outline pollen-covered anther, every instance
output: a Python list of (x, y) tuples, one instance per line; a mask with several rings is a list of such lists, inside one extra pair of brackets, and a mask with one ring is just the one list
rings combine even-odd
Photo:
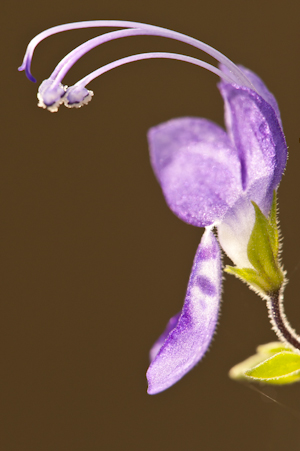
[(68, 88), (65, 95), (63, 100), (66, 107), (71, 108), (79, 108), (87, 104), (91, 101), (94, 94), (93, 91), (89, 90), (84, 87), (76, 86), (75, 85)]
[(56, 81), (55, 80), (47, 79), (42, 82), (38, 90), (37, 97), (39, 101), (37, 106), (42, 108), (47, 109), (51, 112), (57, 112), (59, 106), (65, 101), (63, 100), (68, 86), (64, 86)]

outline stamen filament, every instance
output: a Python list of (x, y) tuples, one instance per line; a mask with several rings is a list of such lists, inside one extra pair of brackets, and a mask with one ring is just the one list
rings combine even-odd
[(141, 35), (157, 35), (158, 33), (153, 32), (145, 30), (137, 29), (124, 29), (126, 30), (113, 31), (91, 39), (87, 41), (73, 50), (62, 59), (56, 67), (49, 78), (55, 79), (59, 82), (61, 82), (67, 73), (74, 64), (85, 54), (89, 51), (98, 46), (104, 43), (117, 39), (124, 37), (136, 36)]
[(181, 33), (167, 29), (137, 22), (114, 20), (101, 20), (97, 21), (92, 21), (78, 22), (57, 26), (44, 31), (31, 40), (27, 48), (22, 65), (20, 66), (19, 70), (25, 70), (28, 78), (33, 81), (35, 80), (30, 71), (31, 61), (35, 47), (44, 39), (54, 34), (65, 31), (84, 28), (97, 27), (112, 27), (137, 28), (149, 31), (149, 34), (154, 34), (158, 36), (167, 37), (186, 43), (203, 51), (210, 55), (228, 68), (234, 81), (239, 84), (255, 90), (252, 84), (237, 66), (230, 60), (220, 52), (208, 45), (202, 42)]
[(186, 62), (191, 63), (204, 68), (214, 73), (229, 83), (233, 82), (231, 78), (227, 75), (217, 68), (201, 60), (191, 57), (184, 55), (174, 53), (160, 52), (153, 52), (151, 53), (145, 53), (133, 55), (126, 57), (120, 59), (106, 65), (94, 71), (76, 83), (73, 87), (78, 87), (83, 88), (94, 79), (108, 71), (125, 64), (137, 61), (155, 58), (172, 59)]

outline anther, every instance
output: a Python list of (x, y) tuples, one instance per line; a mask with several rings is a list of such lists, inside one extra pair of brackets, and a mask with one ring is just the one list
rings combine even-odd
[(65, 106), (69, 108), (79, 108), (86, 104), (90, 102), (94, 94), (93, 91), (89, 90), (84, 87), (74, 85), (74, 86), (67, 88), (65, 95), (63, 99)]
[(38, 106), (42, 108), (47, 109), (51, 112), (57, 112), (59, 107), (64, 101), (64, 96), (68, 86), (64, 86), (60, 83), (55, 82), (57, 81), (51, 79), (47, 79), (42, 82), (38, 90), (37, 97), (39, 101)]

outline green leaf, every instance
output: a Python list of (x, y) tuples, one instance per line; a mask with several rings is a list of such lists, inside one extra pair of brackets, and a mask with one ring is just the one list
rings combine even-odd
[(276, 354), (282, 351), (289, 351), (293, 352), (293, 348), (281, 342), (277, 341), (275, 342), (271, 342), (266, 344), (260, 345), (256, 348), (258, 354), (265, 355), (272, 355), (276, 353)]
[(300, 354), (290, 351), (282, 351), (268, 358), (250, 369), (245, 371), (244, 375), (252, 380), (264, 383), (273, 384), (280, 384), (280, 385), (292, 383), (300, 380)]
[(253, 368), (266, 359), (266, 357), (267, 356), (263, 355), (256, 354), (251, 356), (242, 362), (236, 365), (230, 369), (229, 373), (229, 377), (232, 379), (239, 380), (243, 380), (247, 379), (248, 381), (248, 377), (246, 376), (246, 372)]
[[(279, 353), (283, 351), (293, 352), (293, 348), (281, 342), (277, 341), (278, 342), (272, 342), (265, 344), (257, 346), (257, 354), (253, 355), (240, 363), (231, 368), (229, 373), (229, 377), (236, 380), (251, 380), (250, 376), (246, 376), (247, 372), (253, 369), (259, 364), (265, 361), (272, 356)], [(254, 381), (256, 379), (251, 379)]]

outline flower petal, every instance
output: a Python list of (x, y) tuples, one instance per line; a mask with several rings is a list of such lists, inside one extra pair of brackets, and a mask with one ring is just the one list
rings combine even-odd
[[(265, 100), (256, 92), (248, 88), (222, 82), (218, 85), (225, 102), (225, 119), (229, 135), (238, 150), (241, 163), (242, 173), (242, 182), (244, 190), (247, 191), (248, 197), (259, 205), (264, 214), (268, 214), (272, 202), (273, 194), (273, 190), (276, 189), (280, 181), (286, 164), (287, 154), (287, 147), (278, 117), (272, 105)], [(258, 76), (255, 84), (258, 84)], [(267, 96), (266, 91), (263, 95)], [(259, 89), (263, 89), (261, 85)]]
[(155, 173), (164, 193), (167, 203), (174, 213), (187, 223), (201, 227), (213, 224), (217, 220), (222, 218), (228, 209), (238, 197), (241, 190), (240, 169), (240, 163), (236, 152), (224, 130), (208, 120), (195, 118), (180, 118), (171, 120), (149, 130), (148, 137), (150, 149), (151, 162)]
[[(151, 351), (155, 356), (147, 372), (148, 394), (156, 394), (170, 387), (185, 375), (202, 357), (207, 350), (213, 336), (218, 317), (221, 289), (221, 261), (219, 245), (211, 230), (207, 229), (202, 238), (196, 254), (181, 315), (172, 318), (174, 327), (170, 332), (170, 321), (165, 332), (155, 344)], [(157, 353), (157, 347), (160, 343), (162, 345)]]
[[(269, 90), (261, 78), (256, 74), (249, 69), (241, 65), (236, 65), (244, 74), (254, 87), (256, 91), (265, 101), (271, 105), (275, 112), (278, 120), (282, 127), (281, 121), (281, 117), (278, 105), (275, 97)], [(220, 64), (220, 68), (225, 74), (230, 75), (230, 71), (224, 64)]]
[(254, 226), (255, 218), (255, 210), (248, 197), (245, 195), (240, 198), (233, 207), (229, 209), (221, 223), (217, 226), (219, 242), (223, 250), (236, 266), (243, 268), (253, 268), (253, 267), (248, 258), (248, 243)]
[(152, 362), (158, 353), (165, 341), (171, 331), (177, 326), (179, 318), (180, 318), (181, 314), (181, 312), (179, 312), (171, 318), (168, 322), (166, 327), (164, 331), (158, 339), (154, 344), (149, 352), (150, 362)]
[(239, 69), (243, 70), (242, 71), (251, 82), (255, 88), (257, 92), (265, 101), (271, 105), (275, 112), (278, 120), (282, 128), (280, 111), (275, 97), (268, 89), (260, 77), (250, 70), (240, 65), (238, 65)]

